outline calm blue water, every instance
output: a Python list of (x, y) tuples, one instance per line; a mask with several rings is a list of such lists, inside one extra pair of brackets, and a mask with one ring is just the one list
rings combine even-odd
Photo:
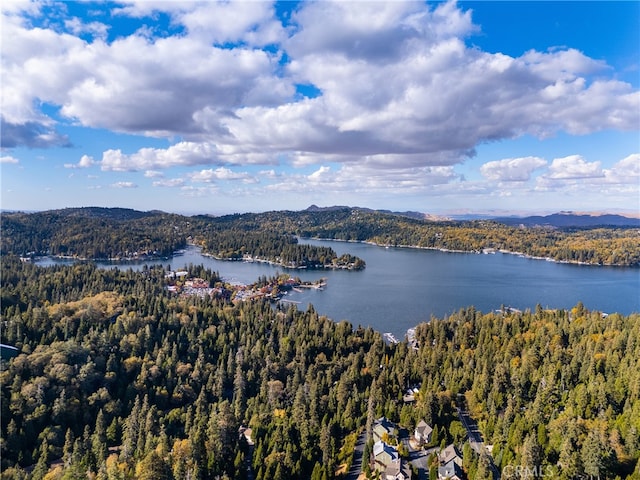
[[(312, 240), (302, 240), (306, 243), (331, 247), (340, 255), (347, 252), (366, 260), (367, 268), (362, 271), (288, 271), (268, 264), (220, 261), (201, 255), (199, 249), (191, 246), (183, 253), (165, 261), (146, 262), (147, 265), (170, 265), (173, 270), (190, 264), (201, 264), (218, 272), (225, 280), (251, 284), (261, 275), (273, 275), (277, 272), (286, 272), (306, 280), (326, 277), (328, 284), (324, 290), (306, 290), (301, 293), (291, 292), (286, 299), (297, 302), (302, 310), (312, 303), (317, 312), (337, 321), (347, 319), (354, 325), (371, 326), (381, 332), (391, 332), (398, 338), (403, 338), (407, 329), (434, 316), (441, 317), (471, 305), (482, 311), (498, 309), (503, 305), (521, 309), (534, 309), (538, 303), (544, 308), (571, 308), (581, 300), (588, 309), (627, 314), (640, 311), (640, 269), (571, 265), (524, 258), (506, 254), (483, 255), (397, 248), (385, 248), (365, 244)], [(140, 269), (145, 263), (131, 263), (117, 267)], [(37, 263), (44, 265), (61, 262), (57, 260), (44, 259)], [(99, 263), (103, 267), (114, 267), (111, 263)]]

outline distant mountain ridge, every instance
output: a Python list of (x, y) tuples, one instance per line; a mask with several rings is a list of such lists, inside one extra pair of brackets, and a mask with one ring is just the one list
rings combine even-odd
[(415, 211), (408, 211), (400, 212), (384, 209), (372, 209), (364, 207), (336, 206), (320, 207), (314, 204), (303, 211), (312, 212), (332, 211), (343, 210), (357, 210), (369, 212), (375, 212), (401, 216), (421, 220), (430, 220), (435, 219), (440, 220), (444, 220), (444, 217), (438, 217), (433, 215)]
[(131, 220), (149, 217), (166, 214), (158, 210), (154, 210), (145, 212), (127, 208), (111, 207), (113, 208), (103, 207), (74, 207), (49, 211), (49, 213), (54, 213), (63, 217), (105, 218), (117, 220)]
[(571, 212), (561, 212), (545, 216), (511, 217), (495, 217), (494, 220), (504, 224), (511, 225), (539, 226), (568, 227), (588, 227), (605, 226), (628, 227), (640, 227), (640, 218), (635, 218), (614, 214), (591, 215), (589, 214), (578, 214)]
[[(457, 220), (492, 220), (504, 224), (512, 226), (522, 225), (527, 226), (549, 226), (561, 228), (570, 227), (593, 227), (602, 226), (625, 227), (640, 227), (640, 218), (630, 217), (617, 214), (598, 214), (578, 213), (567, 211), (544, 216), (540, 215), (524, 216), (526, 217), (483, 214), (472, 214), (460, 216)], [(385, 209), (373, 209), (362, 207), (338, 206), (319, 207), (311, 204), (305, 211), (312, 212), (322, 212), (344, 210), (356, 210), (389, 214), (420, 220), (435, 221), (455, 220), (450, 217), (414, 211), (399, 212)]]
[[(640, 227), (640, 218), (616, 214), (602, 213), (604, 214), (579, 213), (571, 211), (564, 211), (548, 215), (517, 216), (484, 214), (472, 214), (448, 216), (431, 214), (415, 211), (394, 211), (386, 209), (374, 209), (363, 207), (354, 207), (343, 205), (338, 205), (322, 207), (313, 204), (299, 212), (327, 212), (348, 210), (387, 214), (418, 220), (428, 221), (481, 220), (492, 220), (509, 226), (550, 226), (559, 228), (576, 227), (596, 227), (601, 226), (624, 227)], [(91, 218), (99, 218), (125, 221), (169, 215), (177, 215), (158, 210), (142, 211), (128, 208), (87, 206), (89, 207), (73, 207), (51, 210), (44, 212), (24, 212), (3, 210), (2, 214), (24, 214), (28, 215), (46, 213), (56, 215), (60, 217)], [(217, 217), (214, 215), (203, 215), (207, 217)]]

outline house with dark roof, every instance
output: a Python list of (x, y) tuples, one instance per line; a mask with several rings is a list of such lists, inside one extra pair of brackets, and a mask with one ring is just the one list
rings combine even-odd
[(386, 468), (386, 466), (394, 462), (398, 462), (400, 458), (396, 449), (392, 446), (380, 440), (374, 444), (373, 449), (373, 455), (375, 464)]
[(374, 444), (372, 456), (373, 460), (373, 468), (380, 473), (380, 478), (386, 480), (411, 480), (411, 471), (409, 465), (400, 457), (396, 448), (380, 440)]
[(462, 457), (455, 445), (451, 444), (446, 447), (440, 452), (439, 456), (439, 460), (441, 465), (445, 465), (452, 461), (461, 467), (462, 465)]
[(440, 464), (438, 471), (438, 480), (462, 480), (465, 478), (462, 470), (463, 459), (459, 451), (454, 444), (446, 446), (439, 454), (438, 457)]
[(390, 439), (395, 438), (397, 429), (396, 430), (396, 425), (385, 417), (381, 417), (374, 422), (372, 430), (374, 442), (381, 440), (388, 442)]
[(453, 459), (444, 465), (439, 466), (438, 471), (438, 480), (463, 480), (463, 474), (461, 468)]
[(431, 442), (431, 435), (432, 437), (433, 428), (429, 425), (423, 420), (420, 420), (416, 427), (414, 431), (414, 437), (416, 441), (420, 444), (427, 444)]

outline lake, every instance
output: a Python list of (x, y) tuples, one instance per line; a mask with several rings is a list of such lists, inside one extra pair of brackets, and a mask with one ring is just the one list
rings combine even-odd
[[(145, 265), (169, 265), (175, 270), (190, 264), (201, 264), (219, 273), (224, 280), (249, 284), (261, 276), (285, 272), (305, 280), (328, 278), (325, 290), (305, 290), (301, 293), (291, 291), (285, 299), (298, 303), (298, 308), (305, 309), (310, 303), (320, 313), (337, 321), (347, 319), (354, 325), (370, 326), (381, 332), (390, 332), (401, 340), (408, 329), (433, 317), (443, 317), (471, 304), (484, 313), (499, 308), (503, 305), (523, 310), (535, 308), (538, 303), (544, 308), (569, 309), (582, 300), (586, 308), (610, 313), (617, 312), (627, 315), (633, 312), (640, 312), (640, 268), (589, 266), (557, 263), (500, 253), (492, 254), (457, 253), (405, 248), (386, 248), (367, 244), (303, 239), (301, 243), (332, 247), (337, 254), (350, 253), (365, 260), (367, 267), (361, 271), (327, 270), (318, 271), (288, 270), (264, 263), (228, 262), (201, 255), (199, 248), (191, 247), (168, 260), (118, 264), (118, 268), (140, 269)], [(65, 264), (65, 260), (41, 259), (38, 265)], [(102, 267), (113, 267), (114, 263), (97, 263)]]

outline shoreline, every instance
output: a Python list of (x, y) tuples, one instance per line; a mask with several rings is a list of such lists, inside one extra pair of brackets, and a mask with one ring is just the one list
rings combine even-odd
[[(526, 259), (539, 260), (560, 264), (594, 267), (606, 267), (638, 269), (640, 265), (605, 264), (566, 260), (560, 260), (549, 257), (537, 256), (511, 250), (487, 247), (479, 251), (475, 250), (468, 250), (450, 249), (439, 247), (426, 247), (418, 245), (406, 245), (380, 244), (372, 241), (348, 240), (320, 237), (297, 237), (302, 240), (311, 240), (361, 244), (374, 246), (382, 248), (394, 248), (436, 251), (446, 253), (477, 254), (493, 254), (498, 253), (512, 255)], [(137, 262), (160, 261), (168, 261), (184, 252), (186, 249), (179, 249), (169, 256), (161, 256), (98, 258), (93, 258), (65, 255), (47, 255), (19, 256), (21, 261), (34, 263), (47, 258), (58, 260), (85, 262), (101, 262), (119, 265), (135, 264)], [(325, 265), (307, 266), (292, 266), (258, 257), (228, 258), (219, 257), (213, 254), (202, 251), (202, 247), (195, 244), (188, 244), (187, 247), (194, 247), (200, 249), (200, 254), (219, 261), (256, 263), (263, 263), (291, 270), (342, 270), (355, 271), (362, 270), (344, 266)]]
[(294, 266), (258, 257), (246, 256), (239, 258), (223, 258), (207, 252), (203, 252), (200, 246), (193, 244), (191, 246), (198, 248), (201, 255), (212, 258), (219, 261), (239, 262), (250, 263), (262, 263), (291, 270), (342, 270), (357, 271), (365, 268), (354, 268), (349, 266), (345, 266), (320, 264), (313, 266)]
[(118, 257), (110, 258), (92, 258), (76, 256), (62, 255), (36, 255), (28, 257), (26, 256), (19, 256), (21, 261), (35, 263), (44, 259), (49, 259), (67, 261), (80, 262), (112, 263), (115, 265), (121, 264), (125, 265), (139, 262), (162, 261), (169, 260), (176, 256), (180, 250), (175, 251), (171, 256), (156, 256), (134, 257), (128, 257), (122, 258)]
[(336, 239), (320, 237), (297, 237), (301, 239), (324, 241), (331, 241), (347, 243), (356, 243), (374, 246), (384, 248), (396, 248), (437, 251), (445, 253), (482, 254), (492, 254), (499, 253), (513, 255), (527, 259), (538, 260), (542, 260), (553, 263), (594, 267), (603, 267), (626, 268), (635, 269), (640, 268), (640, 265), (604, 264), (565, 260), (558, 260), (551, 257), (546, 257), (536, 256), (520, 252), (511, 251), (504, 249), (496, 249), (491, 247), (487, 247), (479, 251), (475, 250), (466, 250), (450, 249), (439, 247), (427, 247), (416, 245), (405, 245), (381, 244), (371, 241), (349, 240)]

